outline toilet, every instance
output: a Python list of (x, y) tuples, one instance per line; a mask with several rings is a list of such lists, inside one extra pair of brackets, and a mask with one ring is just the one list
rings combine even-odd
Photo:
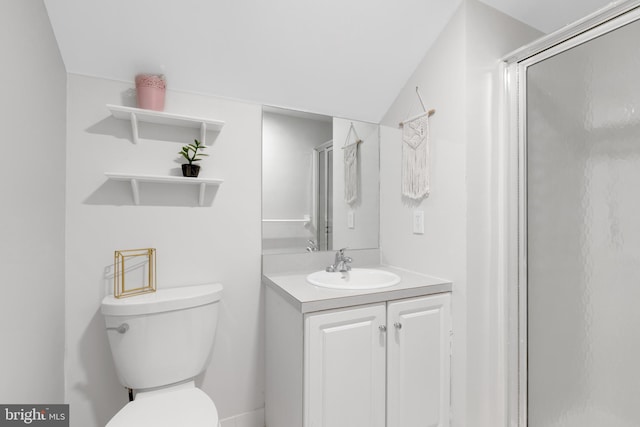
[(208, 395), (195, 386), (194, 378), (205, 370), (211, 357), (216, 329), (220, 300), (223, 288), (221, 284), (205, 284), (157, 290), (156, 292), (120, 299), (110, 296), (104, 298), (101, 305), (101, 311), (105, 319), (108, 338), (119, 381), (123, 386), (135, 390), (135, 399), (123, 407), (108, 423), (106, 427), (176, 427), (219, 427), (218, 413), (214, 403)]

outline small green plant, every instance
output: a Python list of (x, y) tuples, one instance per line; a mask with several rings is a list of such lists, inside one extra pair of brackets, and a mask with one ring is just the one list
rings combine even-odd
[(189, 165), (193, 164), (193, 162), (201, 160), (201, 156), (207, 156), (209, 155), (198, 151), (202, 151), (207, 147), (199, 142), (197, 139), (194, 139), (194, 143), (185, 145), (179, 153), (181, 155), (187, 160)]

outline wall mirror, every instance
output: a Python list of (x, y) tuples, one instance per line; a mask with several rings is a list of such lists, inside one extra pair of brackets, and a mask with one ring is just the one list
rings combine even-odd
[(262, 237), (263, 253), (290, 253), (335, 250), (340, 248), (361, 249), (377, 248), (379, 244), (379, 126), (375, 124), (272, 107), (263, 107), (262, 162)]

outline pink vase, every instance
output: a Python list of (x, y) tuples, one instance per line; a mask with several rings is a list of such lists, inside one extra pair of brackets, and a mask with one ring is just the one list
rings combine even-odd
[(164, 106), (166, 86), (166, 80), (163, 75), (145, 74), (140, 74), (135, 77), (137, 101), (138, 108), (160, 111), (164, 111)]

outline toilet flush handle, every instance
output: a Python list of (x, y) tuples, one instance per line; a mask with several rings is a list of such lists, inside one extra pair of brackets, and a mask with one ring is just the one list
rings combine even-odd
[(126, 333), (129, 329), (129, 325), (127, 323), (123, 323), (117, 327), (107, 327), (106, 330), (114, 330), (121, 334), (122, 334)]

